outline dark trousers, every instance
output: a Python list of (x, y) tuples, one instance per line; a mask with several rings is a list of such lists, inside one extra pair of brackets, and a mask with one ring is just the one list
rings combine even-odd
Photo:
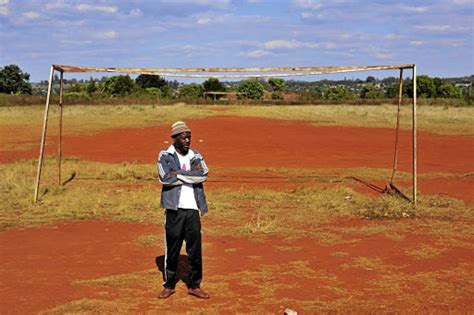
[(165, 279), (164, 288), (174, 288), (178, 279), (177, 276), (178, 262), (183, 241), (183, 239), (186, 243), (186, 250), (188, 261), (188, 265), (189, 273), (187, 286), (190, 288), (199, 288), (202, 277), (202, 261), (201, 238), (201, 231), (200, 212), (193, 209), (183, 209), (179, 208), (176, 211), (167, 209), (165, 214), (166, 218), (165, 227), (166, 242), (165, 265)]

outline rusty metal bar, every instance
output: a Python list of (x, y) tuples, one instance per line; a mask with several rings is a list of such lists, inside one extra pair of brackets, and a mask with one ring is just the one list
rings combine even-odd
[(397, 169), (398, 167), (398, 151), (399, 133), (400, 113), (400, 109), (402, 101), (403, 83), (403, 69), (400, 69), (399, 87), (399, 91), (397, 109), (396, 131), (395, 137), (394, 152), (394, 156), (392, 173), (390, 183), (393, 184), (393, 180)]
[(63, 111), (63, 72), (60, 72), (60, 83), (59, 104), (59, 111), (60, 109), (59, 118), (59, 132), (58, 153), (58, 186), (62, 185), (61, 184), (61, 172), (62, 152), (62, 141)]
[(413, 96), (412, 125), (413, 129), (412, 133), (413, 139), (413, 156), (412, 160), (413, 166), (413, 203), (416, 207), (417, 201), (417, 118), (416, 120), (417, 114), (417, 87), (416, 68), (416, 64), (413, 67)]
[(45, 108), (44, 119), (43, 123), (42, 136), (39, 155), (37, 175), (36, 182), (34, 197), (35, 204), (38, 200), (38, 196), (41, 177), (42, 166), (44, 154), (47, 127), (49, 108), (51, 92), (52, 92), (52, 86), (54, 70), (54, 66), (51, 66), (49, 83), (48, 85), (48, 89)]
[[(250, 68), (240, 67), (227, 68), (221, 67), (199, 68), (119, 68), (109, 67), (105, 68), (101, 67), (87, 67), (63, 65), (53, 65), (56, 70), (66, 72), (110, 72), (159, 75), (166, 76), (180, 76), (184, 77), (187, 75), (179, 74), (185, 72), (204, 73), (227, 72), (290, 72), (293, 74), (283, 73), (265, 75), (268, 76), (281, 76), (310, 75), (325, 74), (343, 72), (363, 71), (374, 70), (391, 70), (409, 68), (413, 68), (414, 64), (405, 64), (401, 65), (360, 66), (333, 66), (297, 67), (248, 67)], [(231, 76), (236, 78), (243, 77), (255, 78), (255, 74), (250, 74), (246, 76), (239, 75)], [(216, 77), (213, 75), (209, 75), (195, 74), (191, 77)]]

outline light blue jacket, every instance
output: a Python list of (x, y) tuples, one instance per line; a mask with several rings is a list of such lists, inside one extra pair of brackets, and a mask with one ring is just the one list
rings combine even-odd
[[(161, 195), (161, 200), (160, 205), (162, 208), (176, 210), (178, 209), (179, 200), (181, 192), (181, 188), (183, 184), (192, 184), (197, 205), (203, 216), (208, 210), (205, 194), (204, 193), (203, 182), (207, 180), (207, 176), (209, 170), (202, 156), (196, 149), (189, 149), (191, 170), (187, 171), (180, 170), (181, 168), (175, 147), (172, 144), (168, 149), (161, 151), (158, 157), (158, 170), (160, 183), (163, 184)], [(202, 170), (192, 170), (198, 165), (202, 166)], [(177, 175), (173, 176), (169, 173), (172, 171), (176, 171)]]

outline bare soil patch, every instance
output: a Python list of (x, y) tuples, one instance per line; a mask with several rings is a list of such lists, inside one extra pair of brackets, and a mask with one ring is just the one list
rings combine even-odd
[[(308, 123), (294, 122), (256, 118), (228, 117), (215, 116), (201, 119), (187, 121), (193, 131), (193, 145), (201, 150), (211, 166), (251, 166), (320, 168), (357, 167), (391, 168), (393, 156), (394, 130), (379, 128), (325, 127), (316, 127)], [(169, 128), (160, 126), (131, 129), (114, 129), (90, 135), (64, 136), (64, 156), (74, 156), (87, 160), (116, 163), (130, 161), (154, 163), (158, 152), (169, 144)], [(434, 172), (465, 173), (473, 171), (474, 149), (474, 137), (433, 135), (425, 132), (419, 132), (418, 144), (419, 168), (420, 173)], [(399, 169), (407, 172), (411, 171), (411, 133), (407, 131), (400, 131), (400, 154)], [(24, 158), (37, 158), (37, 149), (12, 151), (4, 150), (0, 152), (0, 161), (4, 163)], [(55, 139), (50, 138), (50, 145), (46, 148), (49, 154), (55, 153)]]
[[(395, 131), (393, 129), (340, 127), (317, 127), (308, 123), (257, 118), (215, 116), (206, 118), (187, 121), (193, 131), (193, 146), (199, 149), (205, 156), (208, 164), (212, 167), (267, 167), (332, 168), (370, 167), (375, 168), (392, 168)], [(117, 163), (134, 161), (148, 163), (155, 163), (158, 152), (170, 144), (169, 128), (160, 126), (131, 129), (114, 129), (90, 135), (66, 135), (63, 141), (64, 155), (77, 157), (85, 160)], [(474, 137), (433, 135), (425, 132), (418, 132), (418, 173), (440, 173), (467, 174), (474, 172)], [(420, 180), (420, 192), (432, 194), (445, 194), (471, 203), (473, 199), (472, 178), (458, 180), (442, 179)], [(401, 130), (400, 135), (399, 160), (399, 171), (411, 172), (411, 132)], [(37, 158), (38, 144), (34, 149), (22, 150), (0, 150), (0, 163), (7, 163), (22, 159), (30, 159)], [(284, 181), (262, 178), (249, 183), (244, 180), (235, 182), (232, 187), (255, 186), (281, 189), (285, 187)], [(46, 151), (48, 155), (56, 154), (56, 139), (49, 137)], [(407, 187), (411, 184), (406, 182), (399, 185)], [(361, 187), (358, 191), (369, 191)]]
[[(474, 284), (465, 276), (473, 274), (472, 247), (445, 247), (438, 255), (420, 259), (408, 251), (425, 246), (440, 247), (431, 236), (418, 234), (416, 224), (404, 232), (401, 239), (390, 239), (382, 233), (364, 233), (363, 229), (390, 225), (390, 222), (376, 222), (350, 218), (340, 218), (326, 225), (327, 229), (340, 234), (343, 239), (352, 241), (333, 244), (322, 243), (317, 239), (290, 239), (261, 235), (245, 237), (212, 237), (206, 234), (206, 219), (204, 219), (204, 287), (211, 291), (212, 297), (209, 301), (200, 301), (186, 295), (184, 283), (178, 284), (178, 292), (166, 302), (155, 298), (161, 287), (162, 277), (154, 262), (155, 258), (164, 254), (161, 241), (151, 246), (140, 245), (135, 240), (141, 235), (163, 235), (161, 226), (90, 221), (72, 222), (44, 227), (5, 231), (0, 233), (2, 257), (1, 268), (1, 309), (15, 313), (31, 313), (62, 306), (66, 309), (73, 303), (92, 301), (88, 307), (113, 305), (120, 308), (127, 304), (127, 310), (159, 312), (166, 311), (185, 312), (197, 309), (218, 312), (246, 312), (253, 311), (279, 313), (286, 306), (301, 312), (316, 311), (402, 311), (410, 309), (416, 311), (472, 311)], [(391, 287), (383, 288), (383, 281), (390, 281)], [(112, 276), (122, 277), (122, 281), (110, 280)], [(361, 231), (345, 230), (355, 228)]]

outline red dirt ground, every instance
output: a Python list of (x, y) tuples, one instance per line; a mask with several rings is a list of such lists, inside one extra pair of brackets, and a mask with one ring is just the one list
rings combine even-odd
[[(155, 257), (162, 254), (162, 248), (143, 247), (134, 243), (135, 237), (145, 234), (162, 235), (161, 226), (138, 225), (95, 221), (91, 222), (74, 222), (45, 227), (0, 231), (1, 256), (0, 271), (0, 313), (33, 313), (81, 298), (101, 298), (94, 287), (72, 285), (71, 281), (140, 271), (153, 268)], [(306, 123), (250, 118), (212, 117), (188, 122), (193, 132), (193, 143), (205, 156), (210, 167), (236, 167), (243, 166), (312, 168), (391, 167), (394, 131), (389, 129), (337, 127), (315, 127)], [(428, 270), (440, 271), (457, 266), (462, 263), (473, 267), (472, 250), (454, 247), (431, 259), (417, 260), (404, 255), (407, 246), (434, 245), (435, 240), (416, 235), (403, 235), (410, 239), (409, 243), (391, 240), (381, 234), (359, 235), (356, 244), (321, 245), (316, 238), (286, 241), (285, 246), (301, 248), (297, 251), (276, 251), (275, 246), (283, 245), (283, 240), (270, 237), (261, 242), (255, 242), (248, 238), (221, 238), (206, 236), (204, 256), (208, 258), (205, 274), (224, 275), (245, 271), (258, 271), (259, 265), (253, 257), (260, 257), (259, 261), (273, 265), (307, 260), (310, 268), (337, 275), (343, 288), (355, 296), (363, 295), (371, 280), (378, 276), (373, 270), (355, 269), (341, 269), (341, 265), (351, 262), (354, 257), (365, 256), (380, 258), (385, 262), (405, 268), (407, 273)], [(116, 129), (95, 134), (64, 137), (64, 154), (87, 160), (110, 162), (136, 161), (154, 163), (157, 153), (167, 144), (169, 130), (163, 126), (132, 129)], [(474, 137), (442, 136), (419, 132), (419, 172), (424, 173), (438, 172), (456, 174), (466, 174), (474, 171)], [(473, 177), (464, 177), (460, 179), (420, 179), (420, 190), (425, 193), (443, 194), (473, 202)], [(302, 290), (280, 290), (276, 292), (278, 298), (288, 297), (300, 300), (324, 298), (330, 300), (332, 293), (301, 278), (293, 279), (287, 275), (276, 274), (269, 286), (288, 283), (301, 286)], [(411, 172), (411, 136), (409, 132), (401, 131), (399, 170)], [(0, 163), (7, 163), (22, 159), (36, 159), (38, 147), (30, 150), (16, 151), (0, 151)], [(247, 312), (252, 302), (258, 303), (252, 295), (254, 288), (243, 286), (234, 280), (229, 280), (229, 287), (243, 300), (249, 302), (240, 309)], [(454, 311), (472, 312), (472, 296), (468, 296), (461, 289)], [(370, 225), (374, 223), (355, 219), (348, 222), (333, 222), (332, 227), (349, 227)], [(281, 313), (281, 303), (276, 299), (275, 305), (265, 310), (272, 313)], [(464, 285), (457, 279), (447, 279), (453, 286)], [(46, 149), (50, 153), (55, 152), (54, 139)], [(176, 304), (172, 310), (179, 311), (190, 310)], [(347, 252), (349, 256), (333, 256), (334, 252)], [(154, 305), (142, 305), (143, 311), (153, 309)], [(114, 288), (102, 289), (114, 296)], [(271, 181), (259, 184), (276, 187)], [(206, 303), (222, 302), (217, 297)], [(210, 181), (210, 188), (220, 183)], [(197, 308), (201, 301), (192, 301)], [(158, 271), (156, 281), (162, 282)], [(227, 251), (231, 246), (236, 251)], [(436, 307), (428, 311), (441, 310)]]
[[(118, 293), (114, 288), (94, 287), (71, 284), (75, 280), (84, 280), (119, 274), (155, 269), (154, 258), (163, 254), (163, 246), (143, 247), (133, 241), (140, 235), (147, 234), (162, 235), (162, 228), (158, 226), (92, 221), (81, 221), (36, 228), (9, 230), (0, 233), (0, 241), (2, 245), (1, 278), (0, 292), (2, 313), (28, 314), (80, 299), (104, 299), (104, 290), (109, 298), (119, 298)], [(290, 240), (268, 237), (256, 242), (249, 238), (204, 236), (205, 275), (228, 276), (242, 272), (259, 272), (262, 265), (275, 268), (296, 262), (308, 262), (308, 268), (337, 276), (339, 289), (346, 289), (348, 294), (371, 300), (370, 293), (362, 293), (361, 288), (367, 289), (371, 287), (371, 281), (380, 277), (379, 271), (368, 268), (340, 268), (357, 257), (373, 257), (398, 268), (402, 272), (409, 275), (419, 272), (434, 272), (455, 268), (463, 263), (474, 267), (471, 249), (453, 247), (441, 255), (430, 259), (417, 260), (406, 255), (406, 250), (419, 244), (433, 245), (433, 239), (415, 234), (408, 236), (410, 243), (391, 240), (380, 234), (365, 235), (345, 235), (346, 238), (355, 238), (358, 242), (331, 245), (321, 244), (318, 239), (307, 238)], [(263, 307), (267, 312), (281, 313), (280, 305), (298, 310), (298, 301), (309, 301), (313, 299), (332, 300), (334, 292), (328, 291), (324, 278), (316, 284), (302, 275), (293, 277), (288, 274), (275, 272), (265, 285), (276, 290), (274, 303)], [(239, 279), (231, 278), (227, 284), (231, 291), (247, 303), (235, 307), (236, 311), (251, 311), (253, 306), (261, 302), (254, 296), (256, 288), (240, 283)], [(177, 312), (188, 311), (204, 302), (191, 299), (191, 304), (183, 305), (172, 301), (186, 295), (183, 285), (179, 284), (176, 296), (159, 305)], [(329, 231), (339, 227), (360, 227), (390, 223), (373, 222), (356, 219), (344, 219), (326, 226)], [(459, 290), (458, 303), (449, 306), (452, 310), (469, 311), (472, 298)], [(205, 304), (218, 305), (226, 301), (216, 292), (211, 292), (215, 297)], [(285, 290), (282, 284), (299, 286), (305, 290)], [(162, 284), (161, 273), (157, 270), (154, 282)], [(142, 311), (153, 309), (153, 304), (140, 305)], [(448, 283), (461, 284), (459, 279), (447, 279)], [(285, 246), (296, 250), (278, 250), (278, 246)], [(157, 292), (153, 292), (149, 302), (155, 301)], [(293, 306), (282, 300), (291, 298)], [(204, 230), (207, 223), (205, 218), (203, 224)], [(333, 254), (343, 252), (343, 256)], [(382, 299), (379, 303), (387, 303)]]
[[(316, 127), (308, 123), (252, 118), (216, 116), (187, 122), (193, 131), (193, 145), (201, 150), (205, 155), (209, 165), (229, 167), (238, 166), (297, 167), (320, 168), (336, 168), (363, 167), (390, 168), (393, 156), (394, 130), (380, 128)], [(132, 129), (115, 129), (91, 135), (64, 136), (64, 156), (73, 156), (87, 160), (109, 162), (139, 161), (149, 163), (154, 163), (158, 152), (166, 146), (165, 141), (169, 141), (169, 128), (160, 126)], [(425, 132), (418, 132), (418, 167), (420, 173), (434, 172), (465, 173), (474, 171), (474, 137), (433, 135)], [(401, 130), (400, 139), (400, 153), (399, 170), (411, 172), (411, 132)], [(37, 158), (38, 153), (36, 149), (21, 151), (0, 151), (0, 162), (4, 163), (26, 158)], [(55, 152), (55, 146), (51, 145), (46, 149), (50, 153)]]
[[(210, 167), (237, 167), (241, 166), (319, 168), (347, 168), (356, 167), (391, 168), (393, 156), (394, 130), (380, 128), (316, 127), (308, 123), (252, 118), (217, 116), (187, 122), (194, 133), (193, 143), (205, 156)], [(65, 135), (63, 143), (65, 156), (74, 156), (86, 160), (116, 163), (128, 161), (137, 161), (154, 164), (158, 152), (169, 144), (169, 128), (161, 126), (134, 129), (114, 129), (90, 135)], [(418, 173), (439, 172), (457, 174), (466, 174), (474, 171), (474, 137), (433, 135), (425, 132), (418, 132)], [(420, 180), (419, 191), (432, 194), (446, 194), (472, 203), (474, 196), (472, 177), (461, 181), (454, 179), (432, 180)], [(399, 170), (411, 173), (411, 133), (407, 131), (400, 131)], [(38, 151), (37, 145), (35, 149), (12, 151), (0, 151), (0, 163), (7, 163), (22, 159), (37, 159)], [(56, 154), (55, 139), (49, 139), (50, 145), (46, 146), (48, 155)]]

